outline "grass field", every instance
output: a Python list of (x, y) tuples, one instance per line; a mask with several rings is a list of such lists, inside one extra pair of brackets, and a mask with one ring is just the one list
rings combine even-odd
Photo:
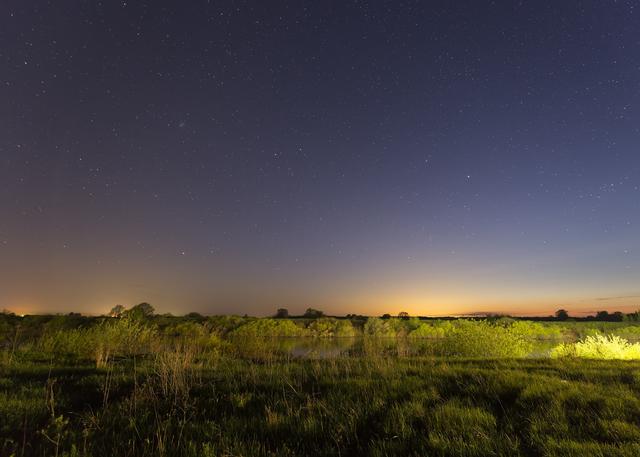
[[(81, 318), (43, 319), (34, 324), (14, 317), (4, 329), (0, 371), (0, 456), (152, 456), (356, 455), (475, 456), (496, 455), (521, 456), (640, 456), (640, 360), (602, 360), (572, 352), (557, 359), (527, 355), (532, 329), (508, 323), (458, 322), (436, 338), (420, 340), (442, 345), (442, 354), (416, 355), (405, 348), (416, 343), (406, 332), (391, 345), (385, 339), (362, 335), (367, 324), (353, 326), (360, 339), (358, 351), (320, 353), (320, 357), (294, 357), (285, 345), (273, 345), (274, 338), (261, 338), (239, 329), (249, 322), (267, 332), (266, 327), (282, 326), (293, 332), (313, 326), (311, 322), (285, 324), (242, 319), (222, 329), (229, 318), (149, 320), (120, 319), (95, 321)], [(630, 326), (598, 324), (602, 330), (616, 331)], [(325, 328), (334, 324), (316, 322), (315, 327)]]

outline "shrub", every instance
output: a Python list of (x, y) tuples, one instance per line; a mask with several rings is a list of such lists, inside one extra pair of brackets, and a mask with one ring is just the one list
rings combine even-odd
[(164, 329), (164, 333), (175, 348), (185, 348), (189, 347), (193, 352), (195, 356), (200, 356), (206, 353), (210, 355), (217, 355), (219, 351), (223, 348), (224, 344), (216, 332), (210, 332), (206, 326), (195, 322), (181, 322), (176, 325), (170, 326)]
[(453, 326), (450, 322), (444, 322), (438, 325), (435, 325), (423, 323), (419, 325), (416, 329), (410, 332), (408, 336), (411, 338), (443, 338), (452, 330)]
[(235, 337), (286, 337), (305, 336), (307, 330), (300, 327), (290, 320), (278, 320), (270, 318), (263, 318), (250, 321), (230, 332), (230, 336)]
[(445, 338), (445, 354), (469, 357), (508, 358), (524, 357), (532, 351), (532, 345), (521, 332), (511, 327), (505, 327), (484, 321), (459, 320)]
[(95, 358), (97, 367), (105, 366), (113, 356), (129, 356), (148, 353), (155, 334), (155, 329), (136, 321), (125, 319), (119, 319), (114, 322), (106, 322), (98, 326), (94, 327), (88, 331), (88, 342)]
[(311, 322), (307, 328), (311, 334), (311, 336), (322, 337), (352, 337), (357, 334), (350, 321), (331, 318), (321, 318)]
[(364, 332), (365, 336), (386, 337), (396, 337), (396, 331), (393, 326), (390, 322), (392, 320), (384, 320), (379, 318), (369, 317), (365, 323), (364, 328)]
[(599, 335), (588, 336), (583, 340), (575, 343), (561, 344), (552, 349), (551, 353), (551, 357), (555, 358), (568, 357), (575, 357), (593, 359), (618, 359), (625, 360), (640, 359), (640, 343), (633, 344), (618, 336), (614, 335)]
[(72, 330), (60, 330), (45, 333), (40, 340), (40, 348), (45, 353), (66, 356), (90, 356), (93, 345), (93, 341), (91, 341), (91, 336), (89, 330), (79, 329)]
[(207, 328), (211, 331), (223, 336), (239, 327), (249, 321), (249, 319), (238, 316), (228, 315), (224, 315), (220, 316), (215, 316), (209, 317), (206, 323)]
[(104, 367), (114, 356), (128, 356), (150, 352), (149, 346), (155, 333), (153, 329), (138, 322), (126, 319), (119, 319), (111, 321), (107, 321), (88, 329), (59, 330), (53, 333), (47, 333), (40, 339), (40, 347), (45, 353), (58, 354), (82, 358), (94, 358), (97, 367)]
[(525, 337), (539, 339), (559, 339), (563, 337), (567, 329), (554, 324), (543, 324), (538, 322), (524, 321), (515, 321), (510, 324), (511, 329)]

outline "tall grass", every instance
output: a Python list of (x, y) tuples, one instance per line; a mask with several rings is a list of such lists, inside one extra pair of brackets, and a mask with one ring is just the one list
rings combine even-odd
[[(297, 357), (291, 353), (298, 340), (292, 336), (317, 337), (314, 344), (330, 345), (330, 336), (361, 333), (351, 322), (335, 319), (304, 321), (265, 319), (202, 319), (192, 321), (108, 319), (74, 328), (51, 327), (16, 346), (12, 360), (0, 366), (0, 455), (114, 456), (325, 456), (388, 455), (481, 456), (640, 455), (640, 361), (609, 355), (633, 353), (636, 346), (617, 337), (590, 337), (555, 352), (555, 359), (527, 359), (532, 339), (544, 332), (540, 328), (507, 321), (476, 321), (426, 322), (398, 319), (370, 319), (364, 323), (362, 339), (343, 338), (344, 349), (324, 357)], [(437, 349), (438, 356), (414, 356), (410, 347), (421, 344)], [(269, 337), (255, 332), (269, 330)], [(597, 357), (580, 359), (582, 353)]]
[(67, 357), (92, 358), (95, 362), (97, 368), (105, 368), (114, 357), (127, 357), (137, 354), (145, 354), (151, 352), (151, 345), (157, 341), (155, 337), (156, 330), (152, 327), (145, 324), (127, 319), (112, 319), (87, 329), (58, 330), (44, 334), (38, 342), (37, 348), (45, 354)]

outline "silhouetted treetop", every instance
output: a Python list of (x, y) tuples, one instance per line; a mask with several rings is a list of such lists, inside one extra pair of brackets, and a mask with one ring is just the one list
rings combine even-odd
[(324, 316), (324, 312), (316, 309), (310, 308), (308, 308), (305, 312), (303, 316), (306, 318), (319, 318)]
[(144, 302), (139, 304), (124, 312), (123, 315), (125, 317), (136, 320), (143, 320), (148, 318), (154, 315), (155, 309), (148, 303)]

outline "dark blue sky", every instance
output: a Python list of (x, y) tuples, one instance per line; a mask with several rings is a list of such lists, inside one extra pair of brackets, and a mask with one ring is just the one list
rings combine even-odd
[(640, 302), (640, 17), (632, 2), (590, 1), (327, 2), (29, 1), (8, 0), (0, 16), (0, 306), (20, 311), (103, 311), (118, 303), (152, 302), (160, 311), (228, 312), (266, 314), (283, 305), (295, 312), (312, 305), (330, 312), (440, 314), (485, 311), (546, 314), (560, 306), (573, 310), (634, 309)]

